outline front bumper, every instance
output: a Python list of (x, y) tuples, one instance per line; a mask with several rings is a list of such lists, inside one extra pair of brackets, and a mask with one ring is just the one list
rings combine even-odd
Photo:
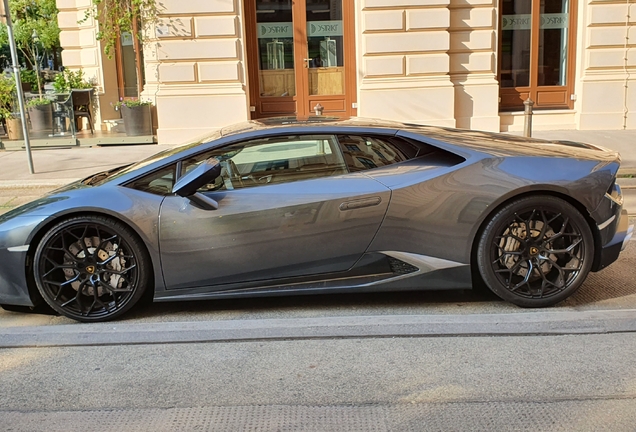
[(15, 252), (5, 249), (0, 251), (0, 304), (27, 306), (34, 306), (33, 302), (29, 293), (26, 280), (25, 267), (27, 252)]
[(41, 216), (21, 216), (5, 219), (0, 225), (0, 304), (27, 306), (33, 306), (34, 297), (30, 293), (27, 281), (26, 268), (29, 245), (29, 239), (34, 230), (45, 218)]
[(625, 249), (633, 234), (634, 224), (629, 224), (628, 211), (622, 208), (617, 222), (616, 223), (616, 230), (612, 239), (602, 248), (599, 260), (592, 270), (593, 271), (597, 271), (606, 267), (618, 259), (620, 252)]

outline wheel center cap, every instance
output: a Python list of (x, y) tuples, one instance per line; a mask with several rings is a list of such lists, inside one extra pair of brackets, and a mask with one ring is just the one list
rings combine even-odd
[(96, 267), (92, 265), (90, 265), (85, 268), (85, 269), (88, 274), (94, 274), (96, 270)]
[(529, 254), (532, 256), (537, 256), (539, 253), (539, 249), (537, 247), (533, 246), (532, 245), (529, 249)]

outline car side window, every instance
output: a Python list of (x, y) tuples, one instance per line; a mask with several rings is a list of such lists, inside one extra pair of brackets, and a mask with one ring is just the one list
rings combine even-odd
[(211, 157), (217, 158), (222, 166), (221, 175), (213, 184), (206, 185), (201, 191), (231, 190), (241, 188), (298, 181), (344, 174), (348, 172), (342, 155), (338, 149), (337, 139), (332, 135), (292, 135), (257, 139), (233, 144), (197, 155), (182, 162), (181, 171), (182, 175), (192, 170), (199, 164)]
[(389, 165), (417, 157), (418, 152), (418, 148), (412, 144), (395, 138), (382, 138), (370, 136), (346, 135), (338, 135), (338, 140), (346, 162), (350, 172), (372, 169)]
[(171, 164), (170, 166), (160, 169), (133, 181), (127, 185), (127, 187), (159, 195), (168, 195), (172, 193), (172, 189), (175, 181), (176, 164)]

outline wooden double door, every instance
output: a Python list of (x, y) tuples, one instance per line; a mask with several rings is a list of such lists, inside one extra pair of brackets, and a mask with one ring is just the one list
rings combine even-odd
[(313, 115), (322, 106), (322, 114), (344, 118), (356, 115), (356, 76), (355, 69), (354, 13), (353, 0), (245, 0), (248, 62), (252, 118), (291, 115), (303, 117)]

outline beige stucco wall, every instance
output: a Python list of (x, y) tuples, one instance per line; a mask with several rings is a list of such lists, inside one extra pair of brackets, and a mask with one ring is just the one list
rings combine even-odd
[[(423, 123), (487, 130), (522, 130), (523, 119), (520, 113), (498, 113), (499, 92), (497, 74), (498, 24), (499, 1), (495, 0), (355, 0), (356, 21), (357, 91), (358, 115)], [(232, 123), (249, 119), (248, 81), (246, 73), (243, 0), (162, 0), (160, 22), (146, 34), (152, 40), (144, 46), (146, 84), (142, 97), (154, 101), (157, 107), (159, 143), (180, 143)], [(633, 23), (636, 19), (636, 5), (620, 0), (582, 0), (578, 2), (576, 55), (575, 102), (573, 110), (542, 111), (535, 115), (534, 129), (615, 129), (636, 127), (636, 50), (629, 41), (636, 40)], [(78, 23), (91, 0), (58, 0), (64, 66), (84, 69), (88, 76), (94, 76), (100, 86), (100, 102), (103, 118), (118, 117), (109, 104), (117, 99), (114, 62), (101, 55), (95, 22)], [(625, 23), (628, 12), (632, 17), (629, 26)]]
[(118, 101), (117, 85), (115, 63), (113, 59), (108, 59), (103, 53), (100, 41), (97, 40), (97, 25), (92, 18), (80, 23), (85, 17), (86, 10), (91, 6), (91, 0), (57, 0), (56, 3), (59, 11), (58, 18), (58, 23), (61, 30), (60, 37), (61, 46), (64, 48), (62, 52), (62, 62), (64, 67), (74, 70), (82, 69), (87, 80), (93, 79), (96, 84), (97, 105), (94, 114), (95, 129), (104, 129), (103, 120), (115, 119), (119, 118), (119, 114), (111, 106)]
[(229, 124), (248, 120), (247, 84), (245, 72), (242, 12), (240, 0), (161, 0), (160, 5), (161, 18), (156, 27), (150, 31), (154, 40), (145, 45), (144, 53), (146, 72), (146, 84), (142, 97), (155, 101), (157, 107), (158, 127), (157, 133), (159, 142), (163, 144), (181, 143)]
[(358, 13), (357, 26), (358, 76), (358, 114), (361, 116), (448, 126), (455, 126), (455, 91), (449, 75), (451, 38), (448, 30), (450, 26), (450, 0), (358, 0), (356, 7)]
[(632, 1), (609, 1), (587, 0), (580, 5), (580, 14), (579, 49), (580, 59), (576, 93), (577, 125), (579, 129), (609, 129), (636, 128), (636, 122), (636, 27), (636, 4)]
[(497, 46), (496, 24), (497, 20), (496, 9), (493, 0), (450, 0), (450, 35), (451, 39), (450, 60), (450, 76), (455, 88), (455, 115), (457, 127), (491, 131), (499, 131), (498, 97), (499, 87), (497, 79), (497, 64), (496, 60)]

